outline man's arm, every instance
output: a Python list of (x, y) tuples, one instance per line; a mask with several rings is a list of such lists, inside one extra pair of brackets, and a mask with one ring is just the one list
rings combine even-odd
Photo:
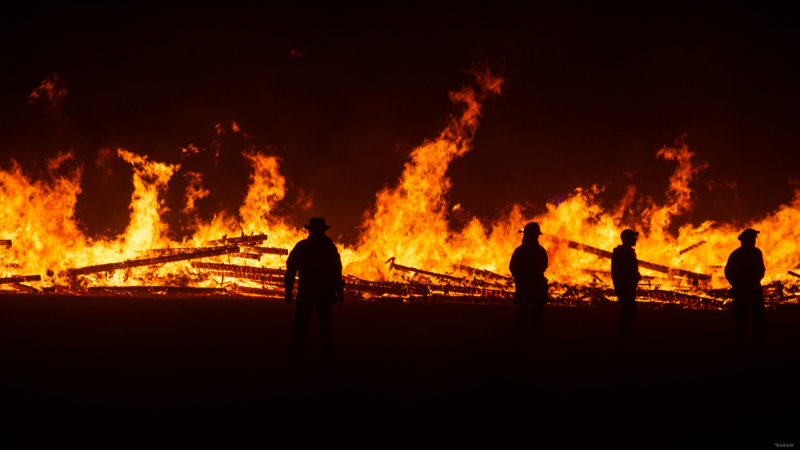
[(341, 258), (337, 250), (335, 250), (335, 256), (336, 266), (337, 280), (339, 284), (337, 285), (336, 294), (338, 298), (338, 305), (340, 308), (343, 304), (344, 296), (344, 289), (345, 283), (342, 274), (342, 267)]
[(735, 256), (734, 258), (735, 250), (729, 257), (724, 270), (725, 277), (731, 286), (734, 286), (734, 279), (736, 278), (735, 273)]
[(638, 258), (636, 255), (635, 251), (632, 251), (633, 255), (632, 266), (634, 272), (635, 270), (636, 283), (638, 286), (638, 282), (642, 280), (643, 278), (639, 271)]
[(759, 258), (758, 265), (759, 263), (758, 272), (758, 278), (759, 282), (764, 278), (765, 274), (765, 266), (763, 258), (763, 253), (758, 248), (758, 254)]
[(540, 247), (541, 251), (540, 250), (538, 265), (540, 267), (536, 268), (541, 272), (544, 273), (547, 269), (549, 265), (548, 255), (547, 254), (546, 250), (542, 247)]
[(512, 256), (509, 265), (509, 270), (511, 273), (513, 278), (517, 276), (519, 261), (519, 248), (512, 253)]
[(292, 251), (291, 251), (287, 260), (287, 268), (284, 277), (285, 301), (291, 305), (293, 301), (293, 291), (298, 269), (298, 264), (297, 245)]

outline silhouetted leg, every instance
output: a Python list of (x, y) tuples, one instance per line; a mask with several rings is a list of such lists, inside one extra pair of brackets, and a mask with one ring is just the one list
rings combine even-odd
[(316, 305), (317, 317), (320, 329), (321, 345), (322, 355), (331, 355), (333, 348), (332, 316), (332, 303), (328, 301), (324, 301)]
[(543, 310), (545, 302), (540, 301), (535, 301), (531, 306), (531, 323), (531, 330), (533, 338), (539, 338), (543, 336), (544, 332)]
[(634, 320), (639, 312), (635, 300), (635, 296), (622, 295), (618, 297), (620, 305), (620, 320), (618, 332), (618, 341), (622, 343), (626, 342), (628, 334)]
[(291, 350), (294, 355), (300, 355), (305, 353), (308, 342), (308, 328), (314, 305), (306, 302), (296, 302), (296, 315), (292, 335)]
[(514, 337), (517, 344), (521, 343), (524, 339), (528, 326), (529, 318), (530, 310), (529, 312), (530, 307), (529, 303), (521, 301), (518, 305), (518, 312), (516, 320), (515, 330)]
[(736, 343), (739, 346), (743, 346), (745, 342), (747, 324), (748, 312), (749, 307), (747, 298), (735, 297), (733, 302), (734, 322), (734, 327)]
[(765, 313), (765, 306), (763, 296), (762, 294), (751, 299), (750, 306), (750, 314), (752, 319), (753, 333), (753, 339), (756, 347), (760, 349), (764, 342), (766, 322)]

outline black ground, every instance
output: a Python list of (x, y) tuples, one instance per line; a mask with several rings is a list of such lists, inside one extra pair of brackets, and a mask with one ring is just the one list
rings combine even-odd
[(514, 440), (527, 447), (630, 446), (640, 448), (776, 448), (775, 443), (799, 444), (800, 311), (789, 308), (768, 312), (769, 346), (762, 358), (736, 355), (731, 346), (732, 322), (731, 311), (641, 310), (633, 331), (633, 344), (627, 353), (614, 350), (612, 335), (618, 315), (617, 308), (546, 308), (547, 339), (515, 352), (509, 344), (515, 311), (511, 306), (351, 303), (333, 311), (337, 357), (327, 363), (319, 358), (315, 318), (312, 324), (311, 354), (305, 362), (290, 362), (287, 352), (294, 309), (281, 301), (244, 298), (137, 298), (0, 295), (2, 441), (19, 447), (76, 441), (110, 447), (144, 444), (157, 447), (209, 443), (304, 444), (329, 437), (341, 445), (435, 444), (473, 443), (486, 439), (495, 447)]

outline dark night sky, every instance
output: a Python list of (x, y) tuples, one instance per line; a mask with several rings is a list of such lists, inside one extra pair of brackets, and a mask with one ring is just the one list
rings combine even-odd
[[(686, 131), (690, 148), (710, 166), (697, 179), (698, 204), (687, 220), (748, 220), (769, 212), (792, 198), (791, 180), (800, 180), (798, 29), (789, 11), (724, 4), (667, 3), (635, 7), (586, 6), (509, 8), (448, 5), (390, 9), (279, 9), (219, 4), (212, 7), (145, 5), (106, 6), (86, 3), (57, 7), (38, 4), (1, 18), (3, 67), (0, 74), (0, 163), (6, 169), (14, 157), (34, 175), (42, 169), (44, 158), (72, 148), (86, 169), (77, 214), (90, 233), (120, 233), (127, 225), (131, 169), (117, 158), (110, 164), (114, 175), (105, 178), (95, 163), (100, 149), (120, 147), (203, 173), (213, 196), (199, 202), (204, 218), (223, 207), (236, 211), (246, 193), (248, 168), (240, 153), (248, 145), (283, 157), (283, 172), (292, 186), (283, 210), (290, 214), (299, 188), (313, 193), (314, 208), (297, 215), (298, 223), (320, 214), (335, 226), (333, 234), (353, 239), (363, 211), (370, 207), (379, 188), (395, 182), (411, 148), (435, 136), (455, 109), (446, 95), (470, 80), (464, 72), (477, 59), (502, 68), (507, 84), (501, 97), (489, 100), (471, 152), (451, 165), (451, 201), (486, 220), (494, 219), (512, 203), (529, 203), (536, 212), (550, 199), (596, 183), (608, 186), (604, 197), (613, 202), (623, 194), (629, 172), (642, 193), (661, 199), (675, 164), (655, 159), (655, 152)], [(27, 95), (55, 71), (65, 80), (69, 92), (60, 115), (27, 103)], [(211, 150), (181, 161), (180, 148), (192, 143), (202, 148), (211, 146), (217, 122), (228, 128), (234, 119), (254, 140), (227, 135), (219, 139), (220, 161), (214, 166)], [(168, 206), (179, 211), (184, 182), (178, 175), (171, 184)], [(178, 231), (184, 221), (173, 211), (167, 218)], [(720, 187), (733, 180), (736, 188)]]

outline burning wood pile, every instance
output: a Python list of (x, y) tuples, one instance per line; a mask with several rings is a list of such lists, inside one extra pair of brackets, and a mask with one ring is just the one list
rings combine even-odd
[[(346, 294), (352, 298), (377, 301), (426, 302), (511, 303), (515, 287), (507, 271), (510, 256), (521, 240), (517, 231), (533, 220), (541, 225), (548, 254), (551, 304), (604, 306), (615, 301), (609, 270), (610, 249), (617, 243), (623, 225), (643, 231), (636, 250), (643, 276), (637, 296), (643, 303), (661, 307), (721, 308), (730, 303), (722, 266), (738, 244), (739, 224), (707, 222), (697, 224), (675, 221), (695, 206), (690, 185), (706, 164), (698, 161), (682, 139), (655, 152), (656, 157), (677, 163), (662, 205), (636, 192), (635, 186), (611, 209), (597, 198), (603, 187), (579, 187), (570, 193), (560, 193), (534, 216), (525, 205), (513, 204), (490, 223), (448, 202), (452, 181), (447, 175), (450, 163), (470, 151), (485, 99), (501, 94), (504, 80), (485, 69), (474, 68), (475, 82), (450, 95), (461, 112), (451, 116), (441, 133), (412, 150), (399, 179), (376, 193), (374, 204), (362, 216), (354, 244), (337, 243), (346, 275)], [(119, 158), (133, 169), (130, 217), (126, 230), (117, 236), (89, 235), (75, 215), (83, 170), (71, 151), (49, 159), (39, 179), (25, 172), (15, 160), (0, 174), (0, 292), (124, 295), (241, 295), (283, 297), (283, 271), (288, 250), (307, 235), (283, 203), (290, 186), (280, 171), (281, 158), (257, 151), (252, 144), (238, 151), (252, 169), (245, 199), (236, 213), (226, 207), (201, 217), (195, 205), (209, 195), (200, 173), (187, 170), (189, 161), (211, 148), (218, 154), (222, 144), (216, 140), (202, 150), (194, 146), (182, 150), (180, 164), (160, 162), (123, 149), (100, 149), (102, 158)], [(800, 293), (800, 250), (796, 224), (800, 222), (800, 192), (798, 188), (791, 202), (747, 225), (762, 231), (759, 243), (767, 269), (764, 288), (768, 304), (797, 303)], [(181, 218), (189, 225), (178, 233), (162, 220), (169, 181), (177, 175), (188, 179)], [(218, 123), (215, 137), (243, 133), (234, 122), (229, 130)], [(301, 195), (295, 205), (309, 209), (312, 200)]]
[[(47, 276), (52, 282), (52, 286), (37, 288), (28, 283), (43, 281), (41, 275), (23, 275), (0, 278), (0, 284), (5, 292), (82, 295), (148, 295), (159, 296), (190, 295), (219, 296), (242, 295), (283, 299), (285, 268), (260, 266), (232, 263), (230, 258), (259, 261), (263, 255), (288, 256), (288, 249), (264, 246), (269, 236), (263, 234), (211, 240), (203, 247), (184, 247), (152, 249), (141, 252), (147, 257), (112, 263), (67, 269), (57, 274), (48, 270)], [(393, 256), (386, 263), (390, 271), (403, 281), (368, 281), (349, 274), (345, 276), (345, 291), (350, 299), (398, 303), (425, 302), (490, 304), (512, 303), (514, 294), (514, 278), (456, 263), (448, 275), (399, 264)], [(709, 289), (710, 275), (639, 261), (640, 268), (658, 272), (666, 276), (644, 276), (637, 293), (638, 300), (649, 306), (663, 308), (724, 309), (730, 302), (728, 289)], [(608, 270), (583, 269), (584, 273), (591, 275), (592, 282), (585, 285), (550, 282), (551, 304), (570, 306), (609, 306), (617, 302)], [(797, 303), (800, 298), (800, 290), (794, 285), (786, 287), (778, 281), (764, 286), (766, 302), (773, 307), (782, 303)], [(545, 236), (551, 241), (577, 251), (597, 256), (601, 259), (611, 259), (611, 252), (554, 236)], [(157, 268), (176, 262), (188, 262), (195, 279), (155, 275)], [(118, 271), (125, 272), (124, 280), (136, 280), (136, 285), (104, 284), (110, 274)], [(213, 282), (213, 287), (189, 286), (198, 279)], [(12, 246), (11, 240), (0, 240), (0, 244), (7, 248)], [(789, 271), (790, 275), (800, 278), (800, 274)], [(700, 242), (685, 251), (700, 247)]]

